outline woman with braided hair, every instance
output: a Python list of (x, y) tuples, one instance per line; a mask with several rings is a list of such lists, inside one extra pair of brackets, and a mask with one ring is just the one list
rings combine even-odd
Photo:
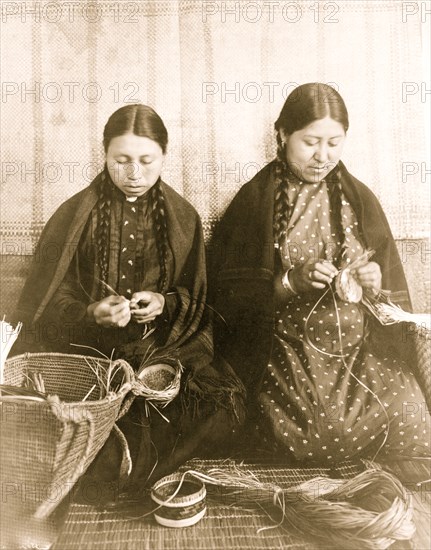
[[(400, 327), (382, 326), (358, 299), (358, 291), (371, 299), (384, 290), (390, 291), (392, 301), (409, 310), (410, 304), (406, 281), (391, 231), (377, 199), (369, 189), (350, 174), (340, 160), (349, 124), (344, 100), (331, 86), (311, 82), (298, 87), (287, 98), (275, 126), (278, 149), (276, 158), (240, 189), (221, 221), (212, 244), (211, 294), (214, 307), (226, 322), (215, 327), (216, 348), (235, 369), (247, 386), (250, 426), (271, 450), (281, 451), (287, 458), (330, 463), (359, 455), (374, 456), (376, 452), (415, 455), (429, 455), (429, 417), (425, 410), (425, 400), (410, 369), (413, 365), (402, 360), (400, 349), (390, 349), (392, 344), (402, 342)], [(338, 274), (350, 264), (356, 294), (343, 287)]]
[[(180, 394), (163, 411), (164, 418), (154, 411), (149, 416), (143, 398), (136, 398), (130, 411), (119, 423), (129, 443), (133, 466), (130, 484), (137, 490), (141, 489), (153, 469), (152, 480), (173, 470), (184, 460), (199, 453), (220, 450), (233, 433), (242, 415), (243, 386), (229, 366), (213, 362), (212, 324), (206, 305), (207, 288), (204, 243), (200, 219), (194, 208), (160, 178), (169, 136), (162, 120), (152, 108), (138, 104), (122, 107), (111, 115), (104, 129), (105, 168), (89, 186), (64, 203), (47, 223), (35, 253), (33, 265), (21, 296), (15, 316), (24, 326), (16, 351), (53, 351), (111, 356), (127, 360), (137, 370), (150, 352), (157, 356), (174, 355), (183, 365)], [(122, 456), (117, 438), (111, 437), (90, 469), (87, 478), (110, 481), (118, 477)], [(54, 246), (59, 253), (53, 262), (41, 262), (47, 248)]]

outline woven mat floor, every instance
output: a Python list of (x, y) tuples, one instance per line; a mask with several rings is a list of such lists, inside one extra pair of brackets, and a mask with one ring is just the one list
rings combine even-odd
[[(151, 515), (138, 519), (128, 519), (127, 514), (135, 516), (146, 510), (138, 510), (134, 513), (126, 512), (122, 514), (117, 511), (99, 510), (89, 505), (72, 504), (65, 524), (53, 550), (137, 550), (216, 550), (220, 549), (233, 550), (243, 550), (302, 549), (312, 550), (326, 548), (322, 543), (317, 543), (294, 536), (286, 528), (278, 527), (257, 533), (257, 529), (274, 525), (263, 510), (250, 510), (222, 505), (209, 500), (206, 515), (196, 526), (179, 529), (173, 529), (159, 526)], [(406, 484), (414, 496), (417, 534), (411, 543), (397, 543), (391, 547), (395, 550), (414, 548), (418, 550), (431, 548), (430, 532), (431, 528), (430, 484), (415, 490), (417, 480), (429, 479), (429, 465), (401, 462), (396, 464), (392, 469)], [(287, 468), (281, 464), (248, 462), (243, 465), (263, 481), (275, 482), (284, 489), (316, 476), (340, 477), (347, 478), (359, 473), (363, 468), (362, 464), (344, 463), (331, 470), (327, 468)], [(221, 466), (223, 461), (219, 460), (204, 461), (195, 459), (186, 465), (195, 469)]]

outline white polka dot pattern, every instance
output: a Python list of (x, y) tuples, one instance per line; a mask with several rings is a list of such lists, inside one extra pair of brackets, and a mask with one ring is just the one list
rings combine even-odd
[[(265, 375), (259, 401), (262, 416), (258, 428), (267, 444), (297, 459), (324, 462), (351, 458), (357, 455), (373, 456), (384, 440), (389, 417), (389, 430), (387, 439), (381, 453), (422, 456), (430, 454), (430, 416), (426, 409), (425, 400), (413, 375), (405, 364), (393, 358), (379, 357), (369, 349), (366, 339), (365, 312), (359, 305), (337, 300), (337, 309), (330, 293), (314, 308), (322, 293), (293, 296), (288, 303), (277, 311), (272, 356)], [(284, 269), (310, 259), (328, 258), (328, 249), (334, 257), (341, 244), (331, 227), (327, 184), (323, 181), (315, 184), (292, 183), (289, 187), (289, 203), (293, 206), (284, 244), (280, 250)], [(363, 252), (358, 233), (355, 214), (343, 196), (341, 211), (344, 234), (344, 247), (343, 262), (348, 263)], [(349, 370), (366, 386), (365, 388), (350, 374)], [(373, 393), (377, 395), (385, 408), (385, 413)]]

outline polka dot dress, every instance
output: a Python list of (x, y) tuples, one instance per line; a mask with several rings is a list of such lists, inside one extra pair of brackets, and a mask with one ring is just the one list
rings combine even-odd
[[(288, 303), (276, 311), (276, 322), (272, 355), (266, 371), (259, 400), (261, 415), (258, 428), (267, 444), (295, 459), (330, 463), (359, 455), (373, 457), (378, 450), (380, 455), (395, 452), (400, 455), (425, 456), (430, 454), (430, 424), (424, 398), (410, 369), (403, 362), (372, 354), (364, 341), (366, 327), (364, 310), (358, 305), (344, 302), (328, 291), (319, 302), (324, 291), (317, 291), (308, 294), (293, 296)], [(286, 235), (285, 246), (281, 249), (283, 268), (312, 259), (331, 259), (340, 248), (340, 242), (332, 231), (327, 186), (324, 181), (314, 184), (303, 184), (296, 182), (289, 186), (289, 203), (294, 205)], [(357, 224), (354, 213), (347, 201), (343, 197), (341, 211), (344, 234), (343, 264), (347, 264), (363, 252), (357, 232)]]

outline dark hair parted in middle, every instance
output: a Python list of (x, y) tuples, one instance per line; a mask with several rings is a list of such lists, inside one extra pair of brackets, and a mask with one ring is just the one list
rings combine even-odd
[(285, 102), (278, 118), (274, 125), (276, 131), (283, 130), (289, 135), (304, 128), (313, 122), (324, 118), (328, 116), (341, 124), (347, 133), (349, 125), (348, 113), (344, 101), (339, 93), (329, 85), (321, 83), (307, 83), (296, 88), (290, 93)]
[[(159, 115), (149, 106), (141, 104), (132, 104), (120, 108), (111, 115), (104, 128), (103, 141), (104, 149), (106, 154), (110, 143), (113, 138), (130, 133), (140, 137), (146, 137), (158, 143), (165, 155), (168, 142), (168, 134), (165, 126)], [(97, 225), (95, 233), (97, 252), (97, 262), (99, 266), (101, 283), (99, 287), (99, 295), (102, 299), (107, 293), (105, 284), (108, 278), (109, 264), (111, 208), (112, 192), (114, 187), (106, 165), (100, 181), (97, 207)], [(168, 238), (165, 207), (165, 199), (161, 188), (160, 179), (148, 190), (149, 206), (157, 236), (156, 241), (160, 270), (160, 275), (158, 283), (158, 291), (162, 293), (167, 290), (167, 270)], [(141, 203), (138, 215), (143, 216), (143, 203)]]
[[(329, 85), (321, 83), (307, 83), (300, 86), (290, 93), (285, 102), (278, 118), (274, 125), (276, 131), (277, 155), (275, 162), (275, 192), (273, 226), (275, 242), (280, 245), (288, 225), (289, 217), (288, 194), (289, 179), (291, 172), (287, 163), (285, 146), (282, 139), (281, 130), (290, 135), (304, 128), (315, 121), (328, 117), (340, 123), (346, 133), (349, 126), (348, 112), (344, 101), (339, 93)], [(345, 238), (341, 222), (341, 185), (339, 179), (339, 171), (336, 166), (327, 176), (329, 184), (328, 189), (329, 194), (331, 218), (334, 225), (334, 229), (340, 240), (342, 249), (344, 245)], [(338, 264), (340, 257), (341, 251), (333, 263)]]
[(165, 126), (161, 118), (151, 107), (141, 104), (133, 104), (122, 107), (113, 113), (108, 120), (104, 129), (103, 142), (105, 153), (107, 150), (110, 142), (113, 138), (130, 133), (142, 137), (146, 137), (158, 143), (165, 155), (168, 142), (168, 134)]

